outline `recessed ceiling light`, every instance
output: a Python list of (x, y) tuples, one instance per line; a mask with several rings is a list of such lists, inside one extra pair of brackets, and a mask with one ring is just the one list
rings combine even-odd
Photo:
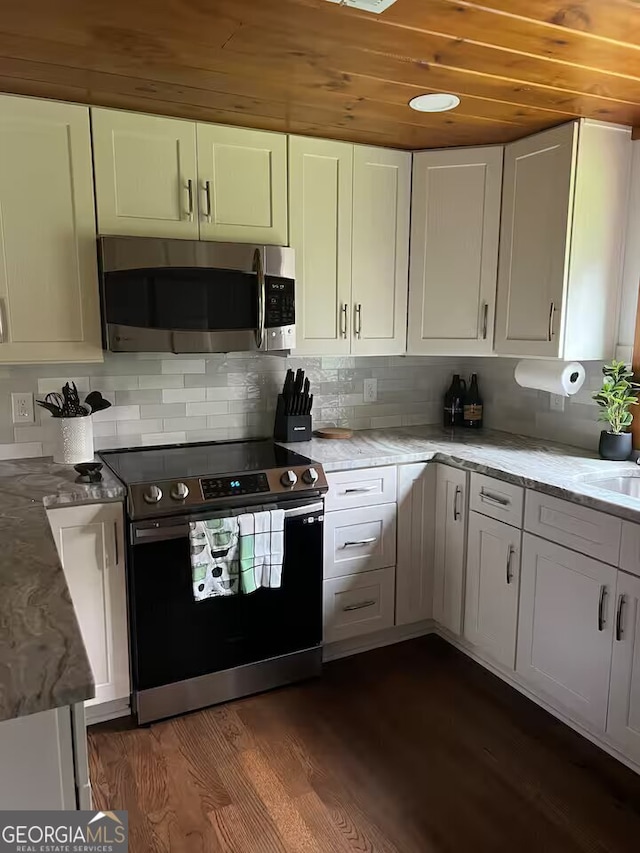
[(426, 94), (415, 97), (409, 101), (409, 106), (416, 111), (425, 112), (440, 112), (453, 109), (460, 104), (460, 98), (455, 95), (446, 93), (435, 93), (433, 94)]

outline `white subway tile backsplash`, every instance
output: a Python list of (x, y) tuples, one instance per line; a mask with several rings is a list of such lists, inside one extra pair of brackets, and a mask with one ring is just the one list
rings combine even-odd
[(0, 460), (24, 458), (43, 456), (43, 446), (41, 442), (25, 442), (23, 443), (18, 443), (0, 444)]
[(163, 429), (166, 431), (193, 431), (207, 428), (207, 420), (206, 416), (198, 416), (196, 417), (189, 417), (167, 418), (163, 420)]
[(140, 407), (141, 418), (157, 418), (180, 417), (186, 416), (186, 404), (182, 403), (174, 403), (170, 404), (160, 404), (144, 405)]
[(116, 391), (115, 394), (111, 393), (105, 393), (107, 399), (119, 406), (123, 405), (138, 404), (160, 404), (162, 401), (162, 391), (158, 389), (138, 389), (134, 391)]
[(92, 415), (94, 423), (106, 421), (140, 420), (140, 407), (136, 405), (128, 406), (113, 406), (96, 413)]
[(182, 403), (204, 401), (206, 398), (206, 388), (196, 388), (166, 389), (162, 391), (162, 399), (164, 403)]
[(118, 435), (140, 435), (162, 431), (163, 427), (163, 422), (161, 418), (133, 421), (118, 421), (116, 431)]
[(181, 373), (174, 375), (140, 375), (139, 380), (139, 387), (142, 389), (167, 389), (184, 387), (184, 377)]
[(204, 374), (206, 369), (204, 359), (178, 359), (173, 360), (162, 360), (161, 367), (161, 372), (166, 375), (177, 374)]
[(91, 390), (97, 390), (101, 392), (133, 390), (139, 388), (139, 380), (138, 376), (126, 375), (118, 376), (95, 376), (90, 379)]
[(104, 437), (116, 435), (116, 421), (106, 421), (102, 422), (94, 420), (93, 429), (94, 437)]
[(60, 392), (66, 382), (75, 383), (79, 392), (88, 392), (90, 389), (90, 378), (86, 376), (71, 377), (58, 377), (38, 379), (38, 394), (44, 394), (54, 392)]
[(243, 414), (219, 414), (217, 415), (212, 415), (207, 417), (207, 427), (213, 429), (227, 427), (231, 428), (245, 426), (247, 423), (247, 415)]
[(204, 402), (186, 403), (187, 415), (206, 415), (223, 414), (228, 412), (228, 404), (224, 401), (208, 401)]
[(168, 444), (177, 443), (185, 443), (187, 440), (185, 432), (175, 431), (177, 432), (165, 432), (151, 433), (141, 436), (141, 443), (143, 446)]

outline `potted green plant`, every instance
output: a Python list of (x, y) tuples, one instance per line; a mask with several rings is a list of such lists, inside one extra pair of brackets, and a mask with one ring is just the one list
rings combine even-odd
[(630, 408), (638, 403), (637, 394), (640, 385), (634, 381), (633, 373), (624, 363), (614, 360), (609, 364), (604, 364), (603, 369), (604, 378), (601, 389), (592, 396), (601, 409), (599, 420), (609, 423), (610, 429), (602, 431), (600, 435), (599, 450), (601, 458), (614, 461), (622, 461), (628, 459), (632, 450), (632, 436), (628, 429), (632, 425), (633, 417)]

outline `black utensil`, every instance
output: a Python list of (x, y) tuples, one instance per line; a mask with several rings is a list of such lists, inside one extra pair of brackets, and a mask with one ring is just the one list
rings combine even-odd
[(304, 382), (304, 372), (302, 369), (298, 369), (295, 378), (294, 391), (297, 395), (302, 391)]
[(91, 407), (91, 412), (94, 413), (109, 408), (112, 404), (102, 396), (100, 392), (96, 391), (91, 391), (85, 398), (85, 403)]
[(311, 414), (311, 411), (313, 403), (314, 396), (310, 395), (307, 403), (307, 407), (306, 414)]
[(94, 462), (80, 463), (74, 466), (74, 470), (78, 472), (79, 476), (75, 481), (79, 483), (93, 483), (102, 481), (102, 476), (101, 471), (103, 464), (99, 462), (93, 461)]

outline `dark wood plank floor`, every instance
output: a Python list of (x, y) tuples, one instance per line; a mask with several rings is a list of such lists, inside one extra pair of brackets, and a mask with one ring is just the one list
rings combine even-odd
[(100, 809), (129, 809), (131, 853), (277, 853), (483, 853), (562, 853), (640, 851), (640, 778), (440, 640), (431, 636), (328, 664), (323, 678), (139, 729), (115, 722), (90, 730), (90, 758), (95, 804)]

